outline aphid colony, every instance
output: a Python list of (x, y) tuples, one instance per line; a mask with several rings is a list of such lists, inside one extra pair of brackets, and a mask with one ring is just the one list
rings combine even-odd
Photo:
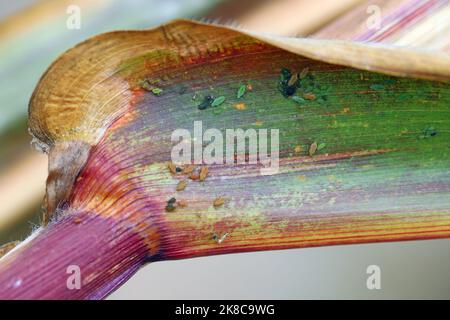
[[(190, 180), (203, 182), (208, 177), (209, 170), (207, 166), (202, 166), (199, 168), (192, 165), (187, 165), (182, 168), (176, 165), (172, 162), (168, 162), (168, 168), (171, 174), (185, 174)], [(167, 212), (172, 212), (178, 207), (186, 207), (187, 205), (186, 200), (182, 200), (178, 201), (174, 196), (167, 201), (166, 209)], [(188, 183), (186, 179), (179, 181), (176, 187), (176, 191), (180, 192), (186, 189)], [(222, 197), (217, 197), (213, 202), (213, 206), (217, 208), (221, 206), (225, 203), (225, 199)]]

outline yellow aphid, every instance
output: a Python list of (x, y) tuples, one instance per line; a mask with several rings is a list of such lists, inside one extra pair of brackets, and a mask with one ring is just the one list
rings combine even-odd
[(299, 145), (297, 145), (294, 150), (296, 153), (300, 153), (302, 151), (302, 147)]
[(238, 103), (234, 105), (234, 108), (238, 110), (245, 110), (246, 108), (246, 104), (244, 103)]
[(184, 180), (181, 181), (177, 184), (176, 191), (181, 191), (185, 189), (187, 185), (187, 182)]
[(217, 197), (219, 198), (216, 198), (213, 202), (214, 207), (219, 207), (223, 205), (225, 201), (226, 200), (222, 197)]
[(304, 95), (303, 93), (303, 98), (307, 100), (314, 100), (316, 99), (316, 95), (313, 93), (305, 93)]
[(297, 82), (298, 78), (298, 73), (294, 73), (290, 78), (287, 84), (289, 85), (287, 86), (292, 86)]
[(204, 181), (205, 180), (207, 176), (209, 171), (208, 168), (209, 167), (203, 166), (200, 170), (199, 176), (199, 180), (202, 181)]
[(171, 162), (168, 163), (168, 168), (171, 173), (174, 174), (176, 173), (176, 166)]

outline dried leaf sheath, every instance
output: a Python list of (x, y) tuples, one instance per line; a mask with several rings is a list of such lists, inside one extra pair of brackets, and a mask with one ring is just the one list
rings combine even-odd
[[(181, 21), (154, 30), (138, 32), (119, 32), (101, 35), (74, 48), (54, 63), (38, 85), (30, 105), (30, 126), (34, 135), (50, 147), (50, 156), (59, 161), (48, 181), (47, 194), (50, 211), (59, 205), (61, 217), (21, 249), (8, 255), (0, 266), (0, 297), (34, 296), (100, 298), (108, 293), (145, 261), (180, 258), (234, 252), (352, 243), (449, 237), (450, 233), (449, 111), (450, 89), (447, 83), (388, 76), (312, 60), (283, 50), (232, 30)], [(225, 166), (212, 164), (204, 181), (191, 180), (182, 191), (176, 191), (177, 185), (189, 176), (182, 171), (173, 173), (167, 166), (172, 148), (171, 133), (178, 128), (192, 129), (194, 121), (202, 121), (204, 129), (216, 128), (223, 132), (228, 128), (280, 129), (280, 169), (277, 175), (262, 176), (258, 165)], [(29, 283), (33, 284), (33, 266), (49, 263), (62, 271), (68, 264), (77, 263), (83, 271), (84, 289), (75, 293), (64, 288), (66, 274), (58, 275), (58, 290), (46, 283), (27, 291)], [(348, 43), (325, 59), (344, 63), (342, 52), (359, 57), (354, 63), (396, 74), (405, 74), (408, 70), (387, 69), (397, 66), (393, 61), (371, 57), (380, 49)], [(412, 68), (412, 75), (449, 81), (448, 70), (433, 71), (450, 58), (441, 55), (424, 67), (420, 58)], [(307, 67), (310, 74), (303, 78), (301, 87), (292, 96), (280, 91), (280, 74), (284, 68), (299, 73)], [(200, 110), (199, 106), (206, 96), (226, 97), (221, 105)], [(186, 204), (173, 210), (165, 210), (171, 197)], [(74, 163), (74, 152), (87, 156), (86, 161)], [(327, 42), (317, 42), (317, 47), (305, 45), (302, 50), (318, 49)], [(38, 257), (48, 251), (51, 242), (54, 248), (41, 263)], [(252, 89), (241, 95), (236, 94), (244, 84)], [(83, 231), (97, 236), (93, 241), (83, 238)], [(381, 49), (386, 55), (399, 56), (393, 49)], [(16, 288), (11, 277), (23, 279)], [(411, 51), (409, 57), (429, 57)], [(311, 157), (308, 150), (313, 143), (317, 145)], [(218, 198), (224, 198), (221, 206), (213, 205)], [(246, 108), (236, 108), (235, 104), (244, 104)], [(309, 93), (310, 99), (299, 99)]]

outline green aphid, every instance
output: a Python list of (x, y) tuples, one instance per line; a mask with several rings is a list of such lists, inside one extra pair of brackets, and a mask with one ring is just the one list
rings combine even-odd
[(292, 100), (297, 103), (300, 104), (305, 104), (306, 102), (306, 100), (299, 96), (292, 96)]
[(437, 135), (437, 131), (436, 130), (433, 126), (430, 126), (426, 128), (422, 131), (422, 133), (419, 137), (422, 139), (429, 138), (433, 137)]
[(212, 107), (216, 107), (222, 104), (225, 100), (226, 99), (225, 96), (220, 96), (216, 98), (215, 98), (211, 104)]
[(157, 87), (153, 87), (151, 90), (151, 92), (155, 95), (161, 95), (163, 91), (163, 89)]
[(325, 148), (326, 146), (326, 144), (324, 143), (319, 143), (317, 147), (317, 151), (319, 151)]
[(245, 85), (241, 85), (238, 90), (237, 94), (237, 98), (239, 98), (243, 97), (246, 92), (247, 86)]
[(370, 89), (377, 91), (384, 90), (385, 86), (382, 84), (374, 84), (370, 86)]

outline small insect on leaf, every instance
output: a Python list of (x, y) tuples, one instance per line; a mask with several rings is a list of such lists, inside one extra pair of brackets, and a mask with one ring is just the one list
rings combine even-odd
[(294, 73), (290, 78), (287, 84), (289, 86), (293, 86), (297, 83), (298, 79), (298, 73)]
[(214, 98), (212, 96), (208, 95), (209, 96), (205, 96), (202, 102), (198, 105), (198, 109), (200, 110), (204, 110), (211, 106), (211, 105), (214, 100)]
[(200, 181), (204, 181), (205, 180), (207, 176), (209, 171), (208, 167), (204, 166), (203, 166), (200, 171), (199, 175), (199, 179)]
[(172, 198), (167, 201), (167, 204), (165, 208), (166, 211), (170, 212), (175, 210), (175, 205), (176, 199), (174, 198)]
[(238, 90), (237, 94), (237, 98), (239, 98), (243, 97), (246, 92), (247, 88), (247, 86), (245, 85), (241, 85)]
[(292, 100), (298, 104), (305, 104), (306, 102), (306, 100), (301, 97), (297, 96), (293, 96), (292, 99)]
[(320, 143), (319, 145), (318, 143), (317, 150), (318, 151), (319, 151), (325, 148), (326, 146), (326, 144), (324, 143)]
[(245, 103), (238, 103), (234, 105), (234, 108), (238, 110), (245, 110), (247, 108)]
[(383, 90), (385, 87), (384, 85), (380, 84), (374, 84), (370, 86), (370, 89), (377, 91)]
[(163, 91), (162, 89), (155, 87), (154, 86), (151, 90), (151, 92), (155, 95), (161, 95)]
[(174, 162), (169, 162), (168, 164), (168, 168), (171, 173), (174, 174), (177, 172), (176, 167), (173, 163)]
[(219, 197), (217, 198), (213, 201), (213, 205), (214, 207), (218, 207), (222, 206), (225, 202), (225, 199), (223, 197)]
[(421, 139), (433, 137), (437, 135), (437, 131), (436, 130), (433, 126), (426, 127), (428, 128), (423, 129), (422, 134), (420, 136)]
[(313, 93), (310, 92), (308, 93), (303, 94), (303, 98), (307, 100), (311, 100), (311, 101), (316, 99), (316, 95)]
[(215, 98), (211, 105), (212, 107), (216, 107), (222, 104), (225, 100), (226, 99), (225, 96), (220, 96), (216, 98)]
[(309, 150), (309, 155), (312, 156), (316, 153), (317, 149), (317, 147), (318, 147), (316, 142), (314, 142), (310, 145)]
[(184, 180), (181, 181), (177, 184), (176, 191), (181, 191), (185, 189), (187, 185), (187, 182)]

